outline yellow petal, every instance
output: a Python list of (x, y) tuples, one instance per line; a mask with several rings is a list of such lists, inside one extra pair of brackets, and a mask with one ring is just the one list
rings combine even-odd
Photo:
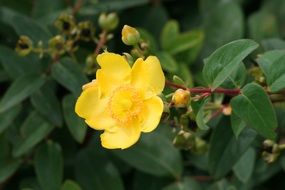
[(101, 138), (101, 143), (103, 147), (110, 149), (114, 149), (119, 148), (123, 149), (127, 148), (131, 146), (137, 142), (140, 136), (140, 129), (138, 124), (134, 125), (126, 126), (121, 126), (115, 127), (110, 130), (105, 130), (105, 132), (100, 136)]
[(164, 87), (165, 83), (165, 79), (159, 60), (154, 56), (149, 56), (144, 62), (141, 58), (137, 59), (132, 68), (131, 81), (132, 84), (138, 88), (149, 93), (157, 94), (161, 93)]
[(105, 52), (97, 56), (97, 61), (98, 63), (101, 67), (101, 69), (97, 71), (96, 76), (96, 78), (100, 87), (100, 89), (103, 94), (107, 94), (109, 93), (115, 88), (119, 85), (128, 82), (130, 78), (131, 69), (128, 63), (123, 56), (117, 54)]
[(158, 125), (160, 121), (162, 113), (163, 113), (163, 101), (157, 96), (155, 96), (151, 98), (144, 101), (145, 108), (143, 112), (143, 119), (144, 121), (142, 126), (141, 127), (141, 131), (144, 132), (150, 132), (154, 130)]
[(84, 118), (87, 124), (92, 128), (100, 130), (108, 128), (108, 127), (114, 123), (111, 122), (113, 122), (112, 118), (107, 114), (108, 98), (102, 99), (99, 98), (99, 89), (96, 87), (88, 87), (82, 92), (77, 101), (75, 107), (75, 111), (80, 117)]

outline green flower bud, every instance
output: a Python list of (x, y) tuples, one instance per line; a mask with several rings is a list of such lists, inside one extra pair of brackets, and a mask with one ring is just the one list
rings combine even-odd
[(102, 13), (99, 17), (99, 21), (98, 19), (99, 25), (100, 27), (105, 30), (110, 31), (116, 28), (119, 22), (119, 19), (116, 13), (112, 13), (106, 14), (107, 13)]
[(53, 55), (61, 55), (65, 53), (65, 40), (63, 36), (59, 35), (56, 36), (49, 40), (48, 44), (50, 53)]
[(29, 54), (32, 51), (33, 47), (33, 43), (31, 39), (29, 37), (25, 36), (20, 36), (20, 37), (16, 45), (16, 48), (15, 49), (17, 53), (21, 56), (25, 56)]
[(195, 146), (191, 149), (193, 153), (198, 154), (203, 154), (207, 151), (208, 147), (207, 142), (202, 139), (198, 137), (196, 137), (195, 140)]
[(140, 33), (134, 28), (127, 25), (124, 25), (124, 26), (121, 33), (122, 33), (122, 40), (124, 44), (129, 45), (134, 45), (138, 44), (138, 43), (140, 39)]
[(70, 35), (73, 30), (75, 27), (75, 21), (73, 16), (71, 15), (65, 14), (63, 14), (59, 16), (56, 20), (54, 24), (57, 29), (64, 34), (69, 35)]
[(78, 25), (79, 35), (81, 40), (88, 41), (90, 41), (91, 40), (93, 36), (95, 31), (93, 26), (92, 22), (88, 21), (83, 21), (85, 22), (80, 22)]
[(195, 142), (195, 137), (192, 133), (182, 130), (181, 130), (176, 136), (173, 141), (173, 144), (178, 148), (184, 149), (187, 150), (191, 149), (194, 146)]

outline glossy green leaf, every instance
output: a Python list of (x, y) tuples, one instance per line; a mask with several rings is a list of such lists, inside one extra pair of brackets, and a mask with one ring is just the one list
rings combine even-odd
[(235, 165), (233, 169), (233, 170), (235, 174), (238, 178), (240, 180), (245, 183), (249, 180), (253, 172), (255, 162), (256, 154), (254, 149), (253, 148), (249, 148), (242, 156), (239, 160)]
[(61, 187), (60, 190), (81, 190), (81, 188), (78, 184), (71, 180), (66, 180)]
[(269, 98), (265, 92), (262, 87), (254, 83), (247, 84), (242, 90), (241, 93), (242, 94), (235, 97), (231, 100), (231, 105), (234, 112), (237, 116), (246, 122), (248, 126), (254, 129), (261, 135), (266, 138), (273, 139), (276, 137), (275, 131), (274, 131), (277, 127), (277, 120), (276, 115), (273, 109), (273, 107), (269, 99)]
[(46, 79), (42, 76), (37, 75), (33, 74), (28, 74), (20, 77), (15, 80), (5, 93), (3, 97), (0, 102), (0, 113), (2, 113), (12, 107), (18, 104), (29, 96), (36, 91), (44, 84), (45, 80)]
[(172, 73), (177, 71), (178, 70), (178, 66), (176, 61), (171, 55), (166, 52), (157, 52), (156, 55), (160, 61), (161, 65), (164, 70), (169, 72)]
[(85, 123), (83, 119), (82, 119), (77, 115), (75, 113), (75, 105), (76, 99), (72, 94), (65, 96), (62, 102), (62, 104), (64, 116), (65, 121), (69, 130), (71, 134), (77, 142), (82, 143), (86, 134), (87, 128)]
[(36, 58), (32, 56), (22, 57), (16, 54), (15, 50), (0, 45), (0, 62), (7, 73), (12, 79), (15, 79), (25, 74), (32, 73), (40, 73), (41, 69), (41, 66), (39, 62)]
[(10, 26), (15, 30), (18, 35), (26, 35), (36, 42), (41, 41), (47, 41), (51, 36), (50, 32), (39, 23), (34, 20), (30, 18), (20, 14), (10, 9), (1, 6), (0, 11), (0, 21), (1, 21)]
[(239, 64), (238, 68), (222, 83), (221, 87), (228, 88), (239, 88), (243, 86), (246, 80), (247, 76), (247, 71), (245, 66), (242, 62), (242, 64)]
[(160, 40), (162, 49), (167, 50), (171, 48), (172, 44), (175, 40), (176, 38), (179, 34), (179, 26), (178, 22), (174, 20), (169, 20), (164, 26), (161, 33), (161, 38)]
[(37, 177), (38, 181), (40, 185), (43, 190), (51, 190), (60, 189), (61, 184), (63, 177), (63, 160), (61, 148), (59, 144), (49, 141), (45, 144), (41, 145), (37, 151), (36, 151), (34, 164)]
[(87, 190), (114, 190), (114, 189), (118, 190), (122, 190), (124, 189), (122, 180), (119, 173), (117, 169), (108, 158), (102, 151), (99, 147), (89, 147), (89, 148), (82, 150), (77, 156), (75, 164), (75, 176), (82, 189)]
[(113, 151), (114, 155), (120, 158), (132, 166), (139, 170), (153, 175), (160, 176), (172, 176), (177, 178), (181, 175), (182, 169), (182, 163), (181, 156), (179, 152), (166, 137), (158, 133), (153, 133), (151, 134), (144, 134), (141, 138), (139, 142), (134, 146), (125, 150), (118, 150)]
[(43, 119), (37, 112), (31, 112), (24, 122), (20, 127), (21, 137), (22, 138), (18, 140), (14, 146), (13, 153), (13, 157), (18, 157), (24, 154), (29, 151), (42, 140), (48, 135), (53, 128), (50, 124)]
[(31, 101), (36, 110), (53, 125), (56, 126), (61, 126), (62, 124), (62, 118), (61, 107), (54, 90), (51, 86), (51, 83), (48, 83), (31, 95)]
[(0, 113), (0, 134), (12, 124), (14, 119), (15, 119), (20, 112), (22, 107), (19, 105), (20, 106), (16, 106), (6, 111), (7, 112)]
[(52, 70), (52, 76), (56, 81), (69, 90), (77, 96), (81, 92), (82, 88), (83, 85), (88, 82), (87, 78), (86, 77), (83, 73), (83, 69), (78, 64), (74, 63), (71, 59), (65, 58), (54, 64), (53, 63)]
[(182, 181), (178, 182), (175, 183), (167, 186), (168, 187), (163, 188), (163, 190), (202, 190), (202, 188), (200, 184), (196, 181), (195, 180), (190, 178), (191, 177), (184, 177)]
[(285, 59), (285, 51), (283, 50), (275, 50), (267, 52), (258, 58), (257, 61), (264, 73), (266, 77), (266, 81), (269, 87), (272, 92), (276, 92), (281, 90), (285, 88), (285, 67), (284, 63)]
[(210, 142), (211, 145), (209, 151), (209, 170), (214, 178), (220, 178), (224, 176), (231, 170), (234, 165), (247, 150), (250, 146), (254, 140), (256, 136), (256, 134), (253, 130), (249, 129), (243, 130), (238, 139), (234, 135), (230, 127), (230, 123), (229, 118), (223, 118), (213, 131)]
[(231, 126), (234, 134), (236, 138), (238, 138), (243, 129), (246, 127), (246, 123), (240, 118), (237, 115), (234, 111), (232, 111), (231, 118)]
[(242, 60), (255, 49), (259, 46), (258, 45), (257, 43), (251, 40), (245, 39), (240, 39), (242, 40), (237, 40), (227, 44), (221, 47), (214, 52), (206, 59), (205, 60), (205, 64), (203, 70), (203, 75), (204, 79), (210, 87), (214, 89), (220, 86), (231, 74), (233, 72), (238, 69), (239, 64), (241, 64)]

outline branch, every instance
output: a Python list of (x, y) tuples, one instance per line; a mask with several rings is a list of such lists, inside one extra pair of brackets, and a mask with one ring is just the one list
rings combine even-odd
[(166, 85), (174, 88), (178, 88), (182, 89), (187, 90), (191, 93), (194, 94), (205, 94), (205, 93), (209, 94), (216, 93), (230, 95), (235, 96), (240, 94), (240, 89), (231, 89), (217, 88), (213, 90), (210, 88), (188, 88), (181, 85), (179, 85), (169, 81), (166, 81)]
[(98, 55), (100, 51), (104, 46), (107, 41), (107, 31), (105, 30), (103, 30), (100, 36), (99, 42), (98, 42), (96, 47), (94, 51), (94, 55), (96, 56)]

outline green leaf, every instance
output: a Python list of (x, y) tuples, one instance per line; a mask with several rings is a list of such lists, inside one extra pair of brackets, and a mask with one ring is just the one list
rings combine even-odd
[(235, 97), (231, 100), (231, 104), (232, 108), (236, 115), (246, 122), (248, 126), (254, 129), (261, 135), (266, 138), (273, 139), (276, 137), (275, 131), (274, 131), (277, 127), (277, 120), (276, 115), (273, 109), (273, 107), (267, 95), (261, 86), (254, 83), (247, 84), (242, 90), (241, 93), (242, 94)]
[(244, 17), (243, 12), (241, 6), (236, 3), (232, 1), (218, 1), (220, 2), (215, 1), (210, 3), (207, 7), (212, 7), (206, 9), (207, 11), (202, 12), (203, 16), (203, 28), (205, 32), (205, 39), (204, 46), (202, 52), (202, 57), (207, 57), (212, 52), (219, 47), (234, 40), (241, 39), (244, 35)]
[(157, 52), (156, 55), (160, 61), (161, 65), (164, 70), (169, 72), (172, 73), (177, 71), (178, 70), (178, 66), (176, 61), (171, 55), (166, 52)]
[(179, 24), (178, 22), (174, 20), (169, 20), (164, 26), (162, 30), (161, 37), (160, 42), (161, 40), (161, 45), (162, 49), (166, 50), (171, 48), (172, 44), (175, 40), (176, 38), (179, 34)]
[(207, 98), (208, 99), (204, 99), (200, 101), (195, 101), (191, 102), (191, 105), (195, 114), (196, 114), (196, 122), (199, 129), (204, 130), (208, 130), (209, 128), (209, 127), (206, 123), (206, 117), (205, 119), (206, 114), (205, 113), (204, 106), (208, 103), (209, 99)]
[(20, 112), (22, 107), (19, 105), (20, 106), (16, 106), (6, 111), (7, 112), (0, 113), (0, 134), (8, 127), (12, 124), (14, 120)]
[(171, 184), (164, 188), (162, 189), (165, 190), (202, 190), (202, 188), (198, 182), (193, 179), (192, 179), (189, 177), (184, 177), (182, 181), (174, 183), (175, 184)]
[(238, 68), (223, 82), (221, 86), (225, 88), (239, 88), (244, 85), (245, 82), (247, 77), (247, 72), (246, 68), (244, 64), (239, 64)]
[(76, 99), (72, 94), (65, 96), (62, 102), (62, 104), (64, 116), (65, 121), (69, 130), (71, 134), (77, 142), (82, 143), (85, 137), (87, 129), (85, 122), (80, 117), (75, 114), (75, 105)]
[(233, 169), (233, 170), (235, 174), (238, 178), (240, 180), (244, 183), (246, 183), (250, 178), (253, 172), (255, 162), (256, 154), (254, 149), (253, 148), (249, 148), (242, 156), (239, 160), (235, 165)]
[(40, 89), (31, 95), (31, 101), (36, 110), (41, 114), (52, 124), (56, 126), (61, 126), (62, 124), (62, 118), (61, 107), (54, 90), (51, 86), (51, 83), (48, 83), (45, 85)]
[(169, 184), (169, 181), (171, 181), (167, 178), (160, 177), (147, 174), (142, 172), (136, 171), (134, 175), (134, 179), (133, 188), (131, 189), (136, 190), (155, 190), (162, 189), (165, 185)]
[(231, 73), (235, 71), (241, 63), (243, 59), (255, 49), (259, 46), (258, 45), (257, 43), (251, 40), (245, 39), (240, 39), (242, 40), (237, 40), (227, 44), (221, 47), (214, 52), (206, 59), (205, 60), (205, 64), (203, 70), (203, 76), (205, 80), (210, 87), (214, 89), (220, 86), (231, 74)]
[(47, 40), (52, 37), (48, 30), (39, 24), (39, 23), (34, 20), (30, 18), (13, 11), (13, 10), (3, 7), (1, 8), (0, 9), (0, 21), (10, 26), (15, 30), (18, 35), (25, 35), (29, 36), (32, 40), (36, 42), (41, 41), (49, 41)]
[(256, 136), (256, 134), (253, 130), (249, 129), (243, 130), (238, 139), (234, 136), (230, 127), (230, 123), (229, 118), (223, 118), (213, 131), (210, 142), (211, 145), (209, 151), (209, 170), (214, 178), (220, 178), (224, 176), (231, 170), (234, 165), (240, 158), (243, 154), (250, 146), (254, 140)]
[(272, 38), (268, 39), (265, 39), (261, 41), (262, 46), (265, 51), (280, 49), (285, 49), (285, 41), (281, 39), (277, 38)]
[(15, 79), (25, 74), (32, 73), (40, 73), (41, 69), (41, 66), (39, 62), (36, 58), (32, 56), (22, 57), (17, 54), (14, 50), (0, 45), (0, 61), (3, 66), (4, 69), (11, 78)]
[(33, 74), (28, 74), (20, 77), (15, 80), (5, 93), (3, 97), (0, 102), (0, 113), (2, 113), (12, 107), (18, 104), (29, 96), (37, 90), (44, 84), (45, 80), (46, 79), (42, 76), (37, 75)]
[(264, 73), (265, 74), (267, 83), (269, 87), (272, 92), (276, 92), (281, 90), (285, 88), (285, 73), (284, 75), (285, 69), (285, 65), (283, 64), (285, 60), (285, 51), (283, 50), (275, 50), (267, 52), (258, 58), (257, 61)]
[(234, 134), (236, 138), (238, 138), (243, 129), (246, 127), (246, 123), (240, 118), (237, 115), (234, 111), (232, 111), (231, 118), (231, 126)]
[(92, 146), (82, 150), (77, 156), (75, 164), (75, 177), (80, 185), (84, 190), (115, 190), (113, 189), (119, 190), (124, 190), (122, 179), (121, 181), (120, 175), (117, 169), (104, 153), (104, 152), (97, 147)]
[(52, 76), (55, 80), (73, 93), (74, 93), (74, 95), (78, 96), (82, 90), (82, 85), (88, 82), (87, 78), (86, 77), (83, 73), (83, 69), (78, 64), (74, 63), (71, 59), (65, 58), (52, 65)]
[(20, 167), (21, 161), (19, 160), (13, 160), (11, 161), (10, 161), (4, 165), (0, 164), (1, 165), (0, 170), (0, 183), (4, 182), (7, 178), (8, 178)]
[(78, 184), (71, 180), (66, 180), (62, 186), (61, 186), (60, 190), (81, 190), (81, 188)]
[(193, 49), (197, 47), (200, 47), (202, 43), (204, 38), (204, 34), (202, 31), (198, 30), (186, 32), (179, 35), (178, 35), (172, 43), (172, 45), (168, 48), (170, 49), (166, 49), (171, 55), (175, 55), (182, 52), (186, 51), (190, 51), (190, 49)]
[(143, 135), (139, 142), (134, 146), (128, 149), (124, 150), (113, 150), (114, 155), (115, 155), (123, 160), (127, 163), (139, 170), (153, 175), (160, 176), (172, 176), (178, 179), (181, 174), (182, 170), (182, 163), (181, 156), (179, 152), (166, 137), (158, 133), (154, 133), (148, 134)]
[(251, 39), (253, 39), (257, 41), (261, 41), (263, 39), (275, 37), (280, 37), (279, 30), (279, 28), (277, 18), (273, 13), (269, 13), (268, 11), (261, 10), (261, 11), (251, 14), (248, 20), (249, 31), (249, 35)]
[(65, 4), (64, 3), (63, 1), (55, 1), (52, 3), (51, 4), (49, 0), (38, 0), (34, 2), (33, 11), (33, 16), (36, 18), (42, 17), (46, 15), (50, 14), (59, 10), (63, 9)]
[(50, 124), (43, 119), (37, 112), (31, 112), (30, 114), (24, 122), (20, 127), (21, 136), (22, 138), (14, 145), (13, 154), (14, 157), (18, 157), (24, 154), (29, 151), (42, 140), (48, 135), (53, 128)]
[(62, 155), (61, 148), (59, 144), (49, 141), (45, 144), (41, 145), (37, 151), (36, 151), (34, 163), (36, 173), (38, 181), (40, 185), (43, 190), (53, 190), (60, 189), (61, 184), (63, 177), (63, 160)]

